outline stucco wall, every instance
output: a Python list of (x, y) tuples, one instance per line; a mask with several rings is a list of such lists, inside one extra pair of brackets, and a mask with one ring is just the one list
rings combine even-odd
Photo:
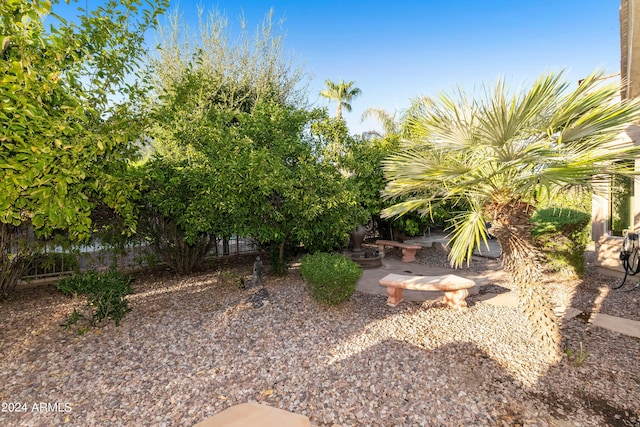
[(622, 245), (623, 237), (603, 236), (596, 242), (595, 250), (596, 248), (596, 263), (599, 273), (617, 277), (624, 277), (624, 271), (619, 256)]

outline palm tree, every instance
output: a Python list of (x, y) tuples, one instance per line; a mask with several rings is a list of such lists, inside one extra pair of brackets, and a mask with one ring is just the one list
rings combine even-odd
[(371, 118), (375, 119), (382, 125), (384, 134), (387, 135), (393, 135), (399, 133), (399, 123), (395, 120), (396, 114), (389, 114), (386, 110), (378, 108), (370, 107), (363, 112), (361, 117), (361, 121), (363, 122)]
[(399, 130), (403, 137), (407, 137), (411, 135), (413, 126), (415, 122), (415, 118), (425, 115), (434, 103), (432, 99), (426, 96), (419, 96), (412, 99), (409, 108), (403, 111), (400, 121), (401, 125)]
[(487, 243), (488, 222), (502, 249), (501, 263), (521, 293), (521, 307), (531, 322), (534, 334), (539, 336), (544, 349), (553, 360), (560, 356), (560, 329), (548, 294), (544, 287), (539, 255), (531, 239), (531, 216), (535, 209), (536, 194), (544, 192), (552, 196), (568, 189), (596, 191), (607, 177), (635, 174), (628, 162), (618, 161), (636, 158), (640, 155), (640, 146), (611, 146), (610, 142), (631, 123), (640, 119), (640, 104), (636, 101), (617, 101), (619, 84), (605, 84), (601, 81), (602, 73), (596, 72), (587, 77), (575, 90), (569, 91), (568, 84), (561, 82), (562, 73), (553, 73), (540, 77), (529, 90), (510, 94), (502, 81), (482, 100), (471, 100), (460, 90), (456, 98), (444, 94), (433, 105), (412, 117), (410, 140), (399, 153), (392, 156), (383, 164), (388, 184), (383, 193), (389, 199), (402, 201), (384, 210), (383, 217), (400, 216), (409, 212), (418, 212), (426, 216), (440, 203), (447, 201), (469, 208), (452, 221), (450, 262), (456, 267), (469, 260), (475, 248)]
[(411, 103), (408, 109), (401, 111), (399, 119), (396, 119), (397, 112), (391, 114), (383, 109), (371, 107), (366, 109), (361, 116), (361, 122), (371, 118), (378, 121), (382, 126), (385, 135), (408, 135), (411, 131), (411, 126), (413, 119), (416, 115), (424, 114), (427, 109), (434, 103), (428, 96), (420, 96), (410, 99)]
[(347, 111), (351, 111), (352, 109), (350, 102), (355, 97), (361, 94), (361, 90), (357, 87), (353, 87), (355, 81), (345, 82), (342, 80), (336, 83), (328, 79), (325, 82), (327, 89), (320, 91), (320, 95), (331, 100), (337, 101), (337, 107), (336, 118), (340, 120), (342, 117), (342, 108), (344, 107)]

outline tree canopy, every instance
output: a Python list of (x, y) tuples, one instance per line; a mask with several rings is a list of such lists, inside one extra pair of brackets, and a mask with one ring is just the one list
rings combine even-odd
[[(118, 176), (123, 165), (137, 150), (135, 143), (140, 134), (140, 112), (135, 109), (131, 98), (138, 94), (137, 87), (127, 81), (127, 76), (136, 70), (144, 50), (144, 32), (155, 25), (157, 17), (168, 6), (168, 1), (154, 2), (143, 8), (137, 2), (112, 0), (79, 16), (77, 22), (68, 22), (54, 15), (56, 2), (37, 0), (13, 0), (0, 2), (0, 14), (3, 28), (0, 66), (4, 77), (0, 82), (0, 117), (2, 121), (0, 160), (0, 223), (18, 226), (29, 221), (37, 232), (47, 235), (57, 229), (68, 230), (72, 237), (87, 237), (91, 230), (91, 211), (99, 200), (123, 215), (133, 227), (133, 209), (128, 196), (133, 187)], [(121, 98), (116, 101), (112, 96), (117, 93)], [(45, 29), (45, 20), (52, 25)]]
[[(230, 37), (225, 17), (215, 13), (209, 15), (195, 44), (180, 45), (184, 25), (174, 16), (159, 51), (152, 64), (152, 73), (157, 76), (156, 95), (151, 101), (154, 112), (154, 124), (150, 133), (157, 151), (153, 160), (146, 165), (149, 192), (145, 193), (145, 207), (151, 207), (166, 220), (173, 220), (189, 245), (196, 245), (206, 235), (224, 237), (239, 235), (254, 238), (273, 255), (272, 264), (276, 271), (284, 272), (286, 250), (303, 243), (308, 250), (339, 248), (361, 215), (354, 197), (345, 187), (343, 178), (334, 166), (318, 157), (317, 140), (312, 131), (312, 123), (326, 118), (323, 110), (306, 110), (301, 95), (306, 78), (300, 70), (290, 66), (291, 61), (282, 48), (281, 36), (274, 32), (269, 13), (254, 37), (244, 30), (239, 37)], [(185, 186), (183, 191), (175, 185)]]
[(93, 229), (92, 214), (96, 206), (106, 206), (122, 217), (130, 232), (135, 226), (134, 205), (130, 199), (135, 186), (121, 177), (128, 160), (136, 155), (145, 113), (137, 108), (141, 84), (128, 82), (128, 77), (137, 70), (144, 51), (144, 32), (156, 25), (157, 18), (168, 5), (168, 0), (149, 2), (146, 8), (136, 1), (110, 0), (90, 11), (82, 11), (76, 20), (67, 22), (55, 14), (59, 2), (39, 0), (11, 0), (0, 2), (1, 35), (0, 66), (2, 77), (0, 81), (0, 186), (0, 294), (6, 294), (13, 288), (28, 260), (36, 241), (29, 230), (46, 237), (57, 231), (65, 232), (72, 239), (86, 239)]

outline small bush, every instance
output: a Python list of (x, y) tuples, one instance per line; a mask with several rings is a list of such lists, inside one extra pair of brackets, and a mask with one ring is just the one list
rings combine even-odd
[(591, 221), (590, 214), (575, 209), (549, 207), (538, 211), (531, 219), (535, 226), (532, 232), (534, 240), (549, 260), (552, 268), (559, 271), (566, 271), (581, 277), (585, 271), (585, 251), (589, 236), (589, 231), (588, 227)]
[(66, 328), (76, 324), (82, 320), (85, 324), (78, 329), (78, 333), (83, 333), (89, 327), (112, 319), (118, 327), (121, 319), (131, 310), (125, 297), (133, 292), (130, 285), (131, 278), (115, 271), (101, 272), (90, 272), (75, 274), (63, 279), (56, 283), (56, 287), (67, 296), (86, 296), (88, 302), (80, 312), (76, 309), (63, 325)]
[(300, 267), (301, 273), (306, 282), (313, 298), (320, 302), (330, 305), (337, 305), (349, 299), (356, 289), (356, 284), (362, 273), (361, 268), (351, 260), (339, 254), (317, 253), (310, 255), (306, 255), (302, 258)]

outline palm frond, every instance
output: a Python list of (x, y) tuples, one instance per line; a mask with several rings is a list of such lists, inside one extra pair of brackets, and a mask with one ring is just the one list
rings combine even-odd
[(475, 248), (479, 248), (483, 242), (488, 248), (488, 234), (486, 225), (487, 219), (483, 213), (481, 206), (476, 205), (472, 205), (472, 209), (467, 212), (463, 212), (456, 216), (453, 220), (451, 239), (451, 249), (449, 255), (449, 259), (453, 268), (458, 268), (462, 266), (465, 261), (469, 264)]

